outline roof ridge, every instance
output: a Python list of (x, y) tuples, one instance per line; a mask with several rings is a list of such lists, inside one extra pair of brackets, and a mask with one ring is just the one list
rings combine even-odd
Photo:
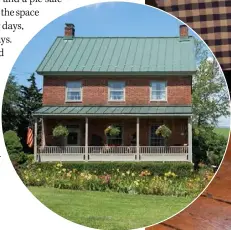
[[(149, 38), (177, 38), (181, 39), (180, 38), (179, 36), (76, 36), (71, 39), (76, 39), (80, 38), (81, 39), (86, 38), (88, 39), (93, 38), (91, 39), (96, 38), (111, 38), (109, 39), (114, 38), (122, 38), (120, 39), (125, 38), (146, 38), (144, 39)], [(65, 36), (57, 36), (57, 38), (65, 38)], [(192, 36), (188, 36), (188, 38), (195, 38)], [(69, 40), (71, 40), (70, 37)], [(183, 39), (186, 40), (188, 39)]]

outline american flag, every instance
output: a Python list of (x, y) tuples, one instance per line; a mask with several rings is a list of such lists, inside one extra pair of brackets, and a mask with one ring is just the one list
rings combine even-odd
[(29, 127), (28, 126), (27, 135), (27, 144), (30, 149), (33, 145), (33, 130)]

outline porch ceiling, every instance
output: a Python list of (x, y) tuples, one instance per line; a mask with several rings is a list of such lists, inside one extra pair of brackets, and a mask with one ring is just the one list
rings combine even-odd
[(177, 106), (45, 106), (34, 112), (33, 116), (71, 116), (75, 115), (82, 116), (95, 116), (93, 117), (100, 116), (140, 116), (144, 117), (155, 116), (190, 116), (192, 113), (192, 106), (181, 106), (175, 105)]

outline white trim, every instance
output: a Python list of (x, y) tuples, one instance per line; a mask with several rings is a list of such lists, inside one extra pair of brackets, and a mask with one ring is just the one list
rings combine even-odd
[[(167, 86), (167, 81), (165, 80), (152, 80), (151, 79), (149, 88), (150, 92), (150, 102), (160, 102), (158, 101), (163, 102), (168, 102)], [(161, 82), (165, 83), (165, 98), (164, 100), (160, 99), (159, 100), (157, 99), (152, 99), (152, 83), (153, 83), (156, 82)]]
[[(115, 80), (109, 80), (108, 83), (108, 102), (125, 102), (126, 90), (126, 82), (122, 80), (123, 81)], [(110, 88), (109, 84), (112, 83), (116, 83), (114, 82), (118, 83), (119, 82), (124, 84), (123, 93), (123, 99), (121, 100), (114, 100), (110, 99)], [(112, 90), (115, 91), (121, 92), (123, 90)]]
[[(66, 82), (65, 93), (65, 102), (82, 102), (83, 98), (83, 92), (82, 81), (81, 80), (78, 80), (74, 81), (68, 81)], [(75, 83), (76, 82), (80, 83), (80, 95), (81, 99), (79, 100), (71, 100), (67, 99), (67, 95), (68, 91), (67, 88), (68, 90), (67, 84), (70, 83)]]

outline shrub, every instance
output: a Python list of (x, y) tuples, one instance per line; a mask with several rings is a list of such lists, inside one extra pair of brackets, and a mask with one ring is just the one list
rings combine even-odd
[[(111, 174), (118, 170), (120, 172), (126, 173), (128, 171), (139, 173), (143, 171), (147, 170), (153, 175), (159, 175), (159, 176), (163, 175), (167, 172), (171, 171), (181, 177), (189, 176), (193, 174), (193, 164), (186, 162), (164, 162), (166, 163), (158, 162), (76, 162), (74, 163), (63, 163), (63, 167), (69, 170), (86, 171), (99, 175), (105, 174)], [(53, 162), (51, 163), (34, 163), (33, 166), (35, 169), (40, 168), (43, 170), (53, 171), (57, 163)]]
[(4, 139), (7, 150), (9, 155), (16, 155), (21, 153), (23, 149), (21, 142), (20, 143), (20, 138), (18, 137), (16, 132), (11, 130), (4, 132)]
[(20, 165), (20, 164), (24, 164), (28, 159), (28, 155), (24, 153), (20, 153), (16, 154), (12, 154), (11, 153), (10, 158), (12, 162), (15, 162)]
[(207, 164), (214, 164), (214, 163), (218, 166), (220, 163), (224, 155), (227, 143), (227, 139), (222, 135), (216, 133), (210, 128), (206, 128), (202, 129), (197, 129), (193, 130), (193, 163), (194, 161), (196, 166), (200, 163), (198, 162), (203, 162)]
[(64, 137), (68, 136), (69, 133), (67, 127), (64, 126), (60, 124), (61, 125), (58, 125), (53, 129), (53, 133), (52, 133), (54, 137)]

